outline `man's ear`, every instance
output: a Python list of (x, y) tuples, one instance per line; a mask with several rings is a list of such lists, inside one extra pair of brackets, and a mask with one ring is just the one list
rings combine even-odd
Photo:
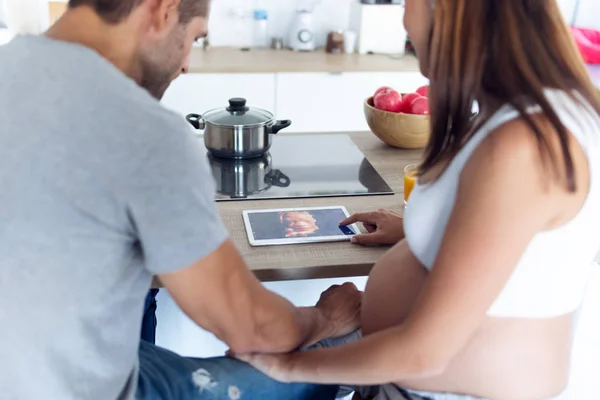
[(170, 27), (171, 27), (179, 22), (179, 17), (178, 8), (181, 0), (148, 0), (151, 14), (151, 22), (152, 30), (159, 35), (166, 31), (170, 31)]

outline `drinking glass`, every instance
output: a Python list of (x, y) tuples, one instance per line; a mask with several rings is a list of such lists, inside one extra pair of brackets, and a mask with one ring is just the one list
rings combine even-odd
[(411, 193), (418, 178), (418, 165), (414, 164), (409, 164), (411, 165), (406, 166), (404, 170), (404, 203), (406, 207)]

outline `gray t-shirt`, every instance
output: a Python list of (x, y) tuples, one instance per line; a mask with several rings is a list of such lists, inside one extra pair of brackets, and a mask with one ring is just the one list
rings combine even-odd
[(154, 274), (166, 273), (187, 267), (219, 247), (228, 235), (219, 218), (214, 201), (215, 185), (198, 140), (182, 118), (166, 110), (144, 90), (95, 52), (85, 47), (33, 36), (23, 36), (0, 48), (0, 299), (0, 396), (3, 400), (24, 399), (96, 400), (128, 399), (134, 395), (137, 372), (137, 355), (144, 299)]

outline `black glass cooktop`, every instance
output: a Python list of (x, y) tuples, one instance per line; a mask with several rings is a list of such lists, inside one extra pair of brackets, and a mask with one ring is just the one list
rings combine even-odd
[(336, 134), (332, 135), (298, 135), (290, 136), (282, 135), (274, 137), (273, 143), (269, 153), (261, 157), (248, 160), (228, 160), (207, 155), (217, 186), (217, 201), (270, 199), (375, 195), (390, 195), (394, 193), (350, 138), (346, 135)]

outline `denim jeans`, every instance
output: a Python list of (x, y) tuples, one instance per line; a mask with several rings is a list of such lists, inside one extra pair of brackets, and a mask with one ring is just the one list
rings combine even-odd
[(233, 359), (223, 357), (207, 359), (192, 358), (182, 357), (176, 354), (141, 340), (139, 352), (140, 368), (136, 400), (263, 400), (267, 399), (298, 400), (334, 400), (339, 387), (299, 383), (289, 384), (280, 383), (269, 378), (247, 364)]
[(156, 297), (159, 291), (158, 289), (151, 289), (146, 297), (144, 311), (141, 328), (141, 340), (154, 344), (155, 343), (157, 322), (156, 313), (157, 305), (156, 301)]
[(147, 295), (142, 328), (142, 338), (139, 349), (139, 373), (136, 400), (257, 400), (261, 399), (308, 400), (334, 400), (339, 386), (329, 386), (297, 383), (293, 384), (285, 384), (274, 381), (247, 364), (233, 359), (223, 357), (206, 359), (183, 357), (154, 345), (156, 325), (156, 300), (157, 290), (153, 290)]

